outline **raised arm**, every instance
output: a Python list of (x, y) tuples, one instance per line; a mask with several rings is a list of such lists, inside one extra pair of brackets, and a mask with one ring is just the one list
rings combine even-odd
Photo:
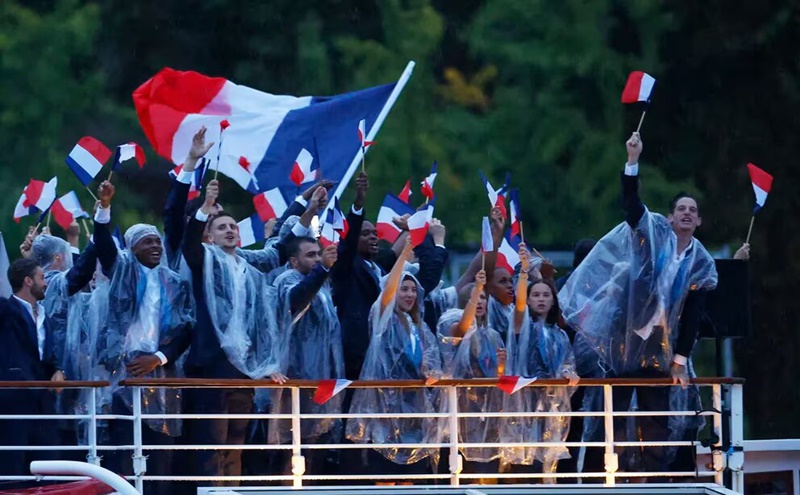
[(338, 260), (330, 277), (337, 279), (347, 277), (351, 271), (356, 256), (358, 252), (358, 248), (364, 217), (364, 207), (366, 195), (369, 185), (367, 174), (362, 171), (357, 177), (355, 181), (356, 185), (356, 197), (353, 204), (351, 212), (347, 214), (347, 220), (349, 227), (349, 233), (338, 245)]
[(219, 188), (218, 181), (212, 180), (206, 187), (205, 199), (203, 205), (197, 212), (194, 217), (189, 220), (187, 227), (183, 245), (183, 254), (188, 266), (194, 271), (202, 268), (204, 256), (203, 241), (203, 236), (208, 218), (211, 215), (216, 213), (218, 209), (216, 202), (219, 192)]
[(431, 222), (428, 233), (423, 243), (416, 247), (414, 250), (418, 260), (420, 269), (417, 277), (426, 295), (430, 293), (436, 289), (440, 283), (449, 255), (447, 250), (444, 246), (446, 232), (445, 227), (439, 220), (434, 218)]
[(466, 306), (459, 322), (452, 331), (454, 338), (462, 338), (472, 326), (475, 320), (480, 294), (484, 291), (486, 283), (486, 272), (482, 270), (476, 275), (475, 282), (475, 286), (471, 292), (470, 298)]
[(530, 255), (524, 243), (520, 243), (519, 249), (519, 253), (521, 264), (521, 268), (515, 292), (514, 325), (514, 329), (517, 333), (521, 328), (524, 318), (525, 313), (528, 309), (527, 304), (527, 297), (528, 293), (527, 288), (530, 265)]
[(94, 226), (93, 241), (97, 254), (97, 258), (100, 262), (103, 273), (108, 277), (111, 277), (118, 254), (118, 249), (113, 240), (110, 228), (111, 212), (110, 208), (113, 197), (115, 193), (115, 187), (108, 181), (104, 181), (98, 188), (98, 197), (99, 199), (94, 219)]
[(385, 311), (386, 307), (393, 301), (397, 293), (400, 284), (404, 269), (405, 262), (409, 257), (412, 251), (412, 245), (409, 239), (401, 254), (397, 259), (389, 275), (385, 286), (381, 295), (381, 315)]
[(638, 132), (634, 132), (631, 137), (626, 143), (628, 158), (624, 171), (621, 175), (623, 208), (625, 212), (625, 219), (631, 228), (636, 228), (645, 212), (645, 207), (639, 196), (638, 190), (639, 186), (638, 167), (639, 158), (643, 148), (643, 144)]
[(484, 253), (478, 252), (473, 259), (465, 273), (461, 277), (456, 284), (456, 291), (459, 291), (474, 279), (478, 271), (482, 269), (489, 274), (493, 274), (496, 262), (497, 252), (502, 241), (505, 225), (505, 221), (499, 209), (495, 207), (491, 211), (490, 215), (494, 249), (491, 253)]
[(337, 259), (337, 247), (333, 245), (329, 245), (323, 250), (320, 263), (296, 285), (292, 288), (289, 295), (291, 310), (293, 316), (302, 311), (309, 305), (325, 282), (328, 278), (330, 269), (333, 267)]

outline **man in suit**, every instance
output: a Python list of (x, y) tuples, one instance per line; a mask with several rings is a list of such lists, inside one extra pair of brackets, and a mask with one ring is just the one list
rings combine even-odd
[[(19, 259), (9, 266), (8, 277), (14, 295), (7, 299), (0, 298), (0, 332), (3, 344), (0, 348), (0, 381), (47, 381), (60, 382), (65, 380), (64, 373), (58, 368), (52, 348), (52, 336), (47, 334), (44, 308), (42, 304), (47, 286), (41, 266), (34, 259)], [(0, 424), (0, 444), (8, 446), (37, 445), (52, 445), (57, 437), (55, 421), (27, 420), (3, 420)], [(0, 414), (55, 414), (55, 391), (46, 389), (1, 389), (0, 394)], [(50, 457), (54, 452), (34, 451), (1, 451), (0, 462), (6, 474), (24, 475), (29, 473), (29, 461)]]

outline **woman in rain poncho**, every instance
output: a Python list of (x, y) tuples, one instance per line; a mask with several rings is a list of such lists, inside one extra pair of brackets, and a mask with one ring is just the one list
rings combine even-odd
[[(420, 308), (423, 295), (417, 279), (403, 269), (412, 247), (409, 241), (390, 272), (380, 296), (371, 309), (370, 317), (371, 339), (360, 376), (360, 380), (417, 380), (425, 378), (429, 384), (441, 378), (441, 356), (436, 338), (423, 321)], [(438, 447), (402, 447), (404, 443), (435, 443), (440, 437), (438, 422), (432, 418), (355, 418), (347, 421), (346, 431), (348, 440), (358, 443), (390, 446), (369, 451), (371, 471), (392, 474), (423, 474), (429, 471), (428, 460), (435, 462), (438, 458)], [(360, 388), (355, 391), (350, 410), (350, 414), (369, 413), (435, 413), (435, 393), (425, 388), (401, 389), (385, 388)]]
[[(486, 286), (486, 274), (481, 269), (476, 276), (475, 283), (466, 285), (459, 293), (459, 309), (453, 309), (444, 313), (440, 319), (437, 332), (441, 343), (445, 375), (454, 378), (465, 379), (495, 377), (503, 373), (506, 355), (502, 339), (498, 333), (488, 325)], [(473, 413), (501, 411), (503, 403), (503, 393), (495, 387), (468, 387), (458, 389), (458, 411)], [(466, 443), (497, 443), (501, 441), (500, 430), (501, 418), (473, 418), (459, 419), (459, 441)], [(465, 472), (497, 473), (500, 449), (493, 447), (463, 447), (461, 453), (467, 463), (464, 467)]]

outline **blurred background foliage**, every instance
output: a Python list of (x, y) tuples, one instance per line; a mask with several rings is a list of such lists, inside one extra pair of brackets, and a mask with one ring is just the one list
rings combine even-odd
[[(737, 341), (737, 372), (747, 378), (746, 401), (751, 437), (800, 436), (800, 389), (795, 387), (800, 341), (796, 328), (800, 250), (798, 194), (789, 193), (798, 183), (797, 138), (800, 127), (799, 7), (796, 1), (570, 0), (314, 0), (172, 0), (128, 2), (75, 0), (4, 0), (0, 7), (0, 225), (12, 252), (32, 218), (13, 224), (12, 209), (28, 179), (58, 176), (60, 195), (74, 188), (88, 209), (91, 198), (64, 165), (63, 159), (80, 136), (93, 135), (110, 146), (134, 140), (145, 146), (149, 161), (142, 171), (130, 162), (116, 176), (115, 220), (124, 228), (140, 220), (157, 223), (167, 190), (169, 163), (154, 154), (138, 125), (131, 99), (132, 90), (165, 66), (218, 76), (271, 93), (326, 95), (394, 81), (410, 59), (417, 63), (412, 79), (384, 125), (367, 161), (372, 184), (367, 213), (374, 217), (385, 192), (398, 192), (409, 178), (416, 185), (438, 159), (437, 214), (447, 226), (450, 247), (476, 242), (488, 203), (477, 173), (481, 169), (498, 188), (508, 170), (521, 193), (527, 240), (541, 248), (568, 249), (580, 237), (599, 237), (621, 220), (618, 175), (625, 160), (624, 142), (640, 118), (640, 107), (618, 102), (628, 72), (642, 69), (659, 79), (642, 133), (645, 144), (642, 165), (643, 196), (653, 210), (664, 212), (671, 196), (680, 188), (701, 194), (704, 223), (698, 235), (708, 247), (739, 246), (746, 233), (754, 198), (744, 164), (751, 160), (777, 177), (766, 208), (755, 222), (751, 263), (755, 338)], [(249, 195), (228, 182), (223, 191), (224, 201), (241, 217), (252, 212)]]

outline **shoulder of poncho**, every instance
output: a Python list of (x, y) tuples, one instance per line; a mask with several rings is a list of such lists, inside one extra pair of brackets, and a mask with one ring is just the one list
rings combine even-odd
[(452, 319), (460, 319), (463, 314), (464, 310), (459, 308), (454, 308), (446, 310), (440, 317), (439, 322), (441, 325), (441, 322)]
[(276, 276), (273, 285), (278, 288), (285, 284), (291, 284), (293, 285), (299, 282), (303, 277), (300, 272), (294, 269), (288, 269)]

